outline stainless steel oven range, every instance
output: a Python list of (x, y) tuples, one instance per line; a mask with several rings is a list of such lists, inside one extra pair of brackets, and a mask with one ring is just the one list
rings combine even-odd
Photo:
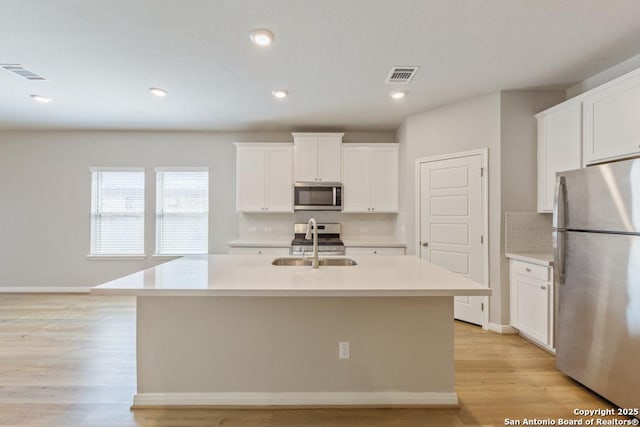
[[(345, 255), (345, 248), (340, 236), (340, 223), (330, 223), (328, 224), (318, 224), (318, 249), (319, 255)], [(294, 238), (291, 244), (290, 254), (296, 256), (302, 256), (306, 254), (310, 255), (313, 250), (313, 244), (312, 240), (305, 240), (308, 223), (294, 225)]]

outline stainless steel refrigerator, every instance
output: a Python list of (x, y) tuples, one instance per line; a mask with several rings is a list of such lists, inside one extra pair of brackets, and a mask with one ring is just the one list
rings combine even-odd
[(553, 219), (554, 263), (556, 294), (556, 365), (563, 372), (622, 408), (640, 408), (640, 159), (616, 162), (558, 173), (556, 185), (556, 196)]

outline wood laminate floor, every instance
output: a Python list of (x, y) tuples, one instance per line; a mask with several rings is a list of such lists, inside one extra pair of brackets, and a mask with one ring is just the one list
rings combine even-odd
[(87, 426), (98, 427), (163, 426), (482, 426), (505, 425), (505, 419), (590, 419), (573, 415), (574, 409), (610, 408), (609, 404), (556, 370), (552, 356), (517, 336), (496, 334), (456, 321), (456, 387), (461, 403), (460, 408), (448, 409), (216, 409), (129, 410), (135, 389), (135, 299), (131, 297), (103, 297), (88, 295), (66, 295), (0, 294), (0, 426)]

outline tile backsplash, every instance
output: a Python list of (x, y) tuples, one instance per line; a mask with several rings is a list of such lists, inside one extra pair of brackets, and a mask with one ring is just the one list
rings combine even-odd
[(505, 252), (518, 253), (552, 253), (552, 218), (550, 214), (543, 214), (528, 212), (505, 212)]

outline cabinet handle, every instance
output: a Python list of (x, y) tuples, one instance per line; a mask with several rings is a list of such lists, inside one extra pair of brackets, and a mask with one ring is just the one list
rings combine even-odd
[(262, 252), (263, 251), (258, 251), (258, 255), (259, 253), (261, 256)]
[(524, 269), (528, 272), (531, 272), (531, 269), (529, 268)]
[(377, 254), (377, 251), (372, 252), (375, 254)]
[(547, 289), (545, 285), (541, 285), (540, 287), (542, 290), (546, 290)]

